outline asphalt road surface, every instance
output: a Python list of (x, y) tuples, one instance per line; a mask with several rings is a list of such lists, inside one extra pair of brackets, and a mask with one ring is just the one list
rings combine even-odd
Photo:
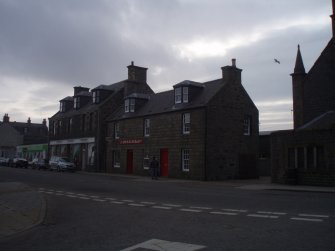
[(47, 206), (45, 219), (40, 225), (0, 242), (0, 250), (186, 250), (319, 250), (335, 250), (335, 193), (300, 192), (264, 190), (247, 190), (221, 183), (200, 182), (196, 181), (154, 180), (144, 177), (143, 178), (80, 173), (63, 173), (4, 167), (0, 167), (0, 182), (22, 182), (35, 189), (45, 197)]

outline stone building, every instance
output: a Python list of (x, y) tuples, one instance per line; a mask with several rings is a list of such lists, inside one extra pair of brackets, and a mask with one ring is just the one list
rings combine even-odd
[(106, 130), (107, 126), (106, 119), (112, 113), (123, 103), (124, 97), (134, 92), (138, 92), (150, 94), (153, 92), (146, 82), (146, 74), (147, 68), (136, 66), (133, 63), (128, 66), (128, 79), (109, 85), (101, 85), (96, 87), (91, 90), (89, 88), (78, 86), (74, 87), (74, 94), (60, 100), (60, 110), (49, 119), (49, 140), (50, 156), (60, 156), (67, 157), (76, 163), (78, 169), (89, 171), (105, 172), (105, 146)]
[(22, 122), (10, 121), (10, 118), (8, 114), (5, 114), (1, 123), (0, 121), (0, 157), (13, 158), (16, 154), (16, 147), (20, 145), (44, 144), (48, 142), (48, 129), (46, 123), (45, 118), (42, 123), (38, 124), (36, 123), (32, 123), (30, 118), (28, 118), (27, 122)]
[(293, 104), (294, 130), (277, 132), (272, 134), (272, 180), (275, 182), (301, 184), (324, 185), (335, 185), (335, 77), (335, 22), (334, 12), (335, 4), (333, 0), (333, 15), (331, 15), (333, 32), (332, 37), (327, 45), (308, 73), (305, 72), (300, 46), (298, 48), (294, 70), (292, 74)]
[(135, 91), (124, 97), (124, 104), (109, 117), (106, 154), (107, 172), (116, 173), (125, 173), (141, 175), (148, 175), (150, 161), (154, 155), (160, 161), (160, 175), (166, 177), (206, 180), (215, 180), (258, 177), (257, 170), (258, 146), (258, 110), (241, 84), (241, 70), (235, 66), (237, 61), (233, 60), (232, 65), (222, 67), (222, 78), (202, 83), (186, 80), (173, 86), (173, 90), (155, 94), (151, 94)]

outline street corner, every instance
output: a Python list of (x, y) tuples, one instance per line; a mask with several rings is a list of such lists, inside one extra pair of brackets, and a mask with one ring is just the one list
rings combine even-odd
[(2, 182), (0, 185), (0, 240), (7, 238), (32, 228), (40, 224), (43, 220), (45, 216), (46, 210), (46, 202), (44, 196), (35, 190), (28, 186), (22, 183), (16, 182)]

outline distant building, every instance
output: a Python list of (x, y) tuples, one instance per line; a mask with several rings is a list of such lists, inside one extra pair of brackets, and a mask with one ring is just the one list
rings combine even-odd
[(139, 92), (149, 94), (154, 93), (146, 82), (146, 74), (147, 68), (136, 66), (133, 63), (128, 66), (128, 79), (120, 82), (109, 85), (101, 85), (89, 90), (89, 88), (78, 86), (74, 87), (74, 94), (60, 100), (60, 110), (49, 119), (49, 143), (51, 156), (65, 156), (69, 158), (77, 164), (77, 168), (81, 170), (101, 172), (106, 171), (106, 163), (105, 159), (106, 147), (106, 141), (105, 143), (107, 125), (106, 118), (124, 103), (124, 97), (134, 92)]
[(30, 118), (28, 118), (27, 122), (15, 122), (10, 121), (10, 118), (8, 114), (5, 114), (1, 123), (0, 121), (0, 157), (4, 157), (11, 158), (15, 157), (16, 153), (16, 147), (20, 145), (44, 144), (48, 142), (48, 130), (45, 118), (41, 124), (32, 123)]
[(272, 134), (272, 180), (275, 182), (299, 184), (324, 185), (335, 185), (335, 40), (334, 36), (335, 32), (335, 22), (334, 12), (335, 4), (333, 0), (333, 15), (331, 15), (332, 20), (333, 36), (325, 48), (308, 73), (306, 73), (299, 45), (298, 48), (295, 66), (292, 74), (293, 98), (294, 130), (290, 130), (278, 132)]
[(166, 177), (206, 180), (216, 180), (258, 177), (257, 169), (258, 149), (258, 110), (241, 84), (241, 74), (242, 70), (236, 67), (236, 61), (233, 60), (232, 65), (222, 67), (222, 78), (202, 83), (186, 80), (173, 86), (173, 90), (159, 93), (144, 93), (134, 89), (124, 97), (123, 104), (109, 117), (106, 152), (107, 172), (148, 175), (150, 162), (154, 155), (160, 162), (160, 175)]

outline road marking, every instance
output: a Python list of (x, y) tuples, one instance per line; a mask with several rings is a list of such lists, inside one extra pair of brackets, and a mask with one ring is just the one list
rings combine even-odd
[(86, 197), (77, 197), (80, 199), (90, 200), (92, 198)]
[(88, 197), (95, 198), (99, 198), (99, 196), (95, 196), (93, 195)]
[(127, 248), (120, 251), (125, 251), (146, 250), (155, 250), (174, 251), (178, 250), (189, 251), (194, 251), (206, 248), (206, 246), (200, 245), (191, 244), (178, 242), (174, 242), (156, 239), (153, 239), (146, 241)]
[(56, 192), (58, 193), (54, 193), (55, 195), (64, 196), (66, 194), (60, 193)]
[(127, 205), (131, 206), (140, 207), (145, 207), (145, 205), (136, 203), (131, 203)]
[(283, 212), (272, 212), (262, 211), (258, 211), (257, 213), (261, 214), (265, 214), (280, 215), (287, 215), (287, 213)]
[(306, 217), (310, 217), (323, 218), (329, 218), (329, 216), (327, 215), (322, 215), (308, 214), (298, 214), (298, 216)]
[(152, 205), (156, 204), (157, 203), (153, 202), (142, 201), (141, 203), (143, 204)]
[(162, 209), (169, 210), (171, 209), (171, 207), (159, 206), (152, 206), (152, 208), (158, 209)]
[(116, 200), (116, 198), (107, 197), (104, 199), (111, 200)]
[(254, 214), (249, 214), (246, 216), (251, 217), (266, 218), (275, 219), (279, 218), (279, 216), (269, 215)]
[(223, 209), (221, 210), (226, 211), (235, 212), (244, 213), (248, 212), (248, 210), (234, 209)]
[(208, 207), (204, 207), (194, 206), (189, 207), (193, 209), (207, 210), (211, 210), (213, 208)]
[(55, 192), (61, 193), (64, 193), (64, 191), (59, 191), (61, 190)]
[(54, 194), (54, 192), (52, 192), (44, 191), (44, 193), (50, 194)]
[(105, 202), (107, 200), (99, 199), (93, 198), (95, 199), (91, 199), (94, 201), (101, 202)]
[(121, 201), (131, 203), (135, 201), (131, 200), (123, 200)]
[(181, 207), (181, 205), (175, 204), (162, 204), (163, 206), (172, 207)]
[(125, 204), (125, 202), (117, 201), (110, 201), (110, 203), (117, 204)]
[(324, 220), (322, 219), (318, 219), (304, 218), (297, 217), (293, 217), (289, 219), (292, 219), (290, 220), (305, 221), (317, 222), (321, 222)]
[(74, 195), (76, 193), (70, 192), (66, 192), (66, 194)]
[(71, 198), (78, 198), (78, 196), (72, 195), (68, 194), (70, 195), (64, 195)]
[(180, 211), (191, 212), (197, 212), (195, 213), (203, 212), (200, 210), (194, 209), (190, 209), (183, 208), (179, 209)]
[(77, 194), (75, 195), (82, 196), (88, 197), (90, 195), (82, 194)]
[(234, 216), (239, 214), (235, 213), (231, 212), (232, 213), (228, 212), (217, 211), (213, 211), (209, 213), (212, 214), (223, 215), (227, 215)]

